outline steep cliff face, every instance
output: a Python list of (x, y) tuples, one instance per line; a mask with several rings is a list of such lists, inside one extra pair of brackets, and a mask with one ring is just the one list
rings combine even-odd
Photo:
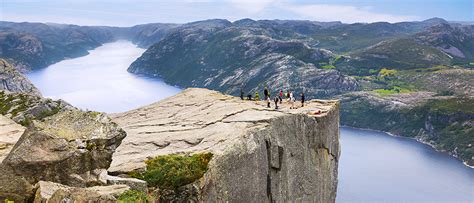
[(421, 92), (402, 94), (397, 94), (382, 96), (372, 92), (358, 92), (356, 93), (349, 93), (341, 96), (341, 123), (350, 126), (380, 130), (403, 136), (416, 138), (418, 140), (431, 145), (441, 151), (445, 151), (457, 157), (463, 161), (468, 165), (474, 165), (474, 122), (473, 124), (474, 115), (473, 98), (465, 96), (438, 96), (434, 93), (430, 92)]
[(27, 93), (38, 96), (41, 96), (41, 93), (39, 91), (28, 79), (12, 66), (5, 60), (0, 58), (0, 90), (6, 90), (12, 92), (20, 92)]
[(337, 101), (308, 101), (305, 107), (290, 109), (290, 104), (283, 102), (278, 110), (274, 110), (274, 102), (271, 109), (262, 103), (256, 104), (252, 101), (245, 101), (213, 91), (202, 89), (188, 89), (179, 94), (157, 103), (124, 113), (112, 115), (112, 119), (127, 132), (127, 136), (114, 154), (109, 173), (126, 175), (130, 173), (147, 169), (146, 160), (160, 155), (198, 153), (208, 152), (214, 154), (206, 173), (190, 186), (184, 186), (192, 191), (190, 195), (183, 197), (181, 193), (181, 200), (229, 202), (278, 202), (291, 201), (334, 202), (336, 197), (338, 159), (340, 154), (339, 139), (339, 106)]
[[(359, 89), (357, 81), (335, 70), (321, 69), (320, 63), (326, 63), (335, 55), (327, 50), (311, 47), (305, 40), (297, 40), (298, 33), (290, 33), (279, 26), (273, 27), (269, 25), (261, 26), (250, 25), (240, 22), (233, 24), (227, 21), (219, 20), (210, 20), (182, 25), (172, 30), (160, 41), (152, 46), (129, 67), (128, 71), (135, 73), (161, 77), (168, 83), (184, 87), (202, 87), (221, 91), (230, 94), (238, 94), (241, 88), (253, 92), (265, 85), (279, 89), (300, 91), (304, 89), (308, 96), (328, 96)], [(188, 74), (180, 74), (184, 71)]]

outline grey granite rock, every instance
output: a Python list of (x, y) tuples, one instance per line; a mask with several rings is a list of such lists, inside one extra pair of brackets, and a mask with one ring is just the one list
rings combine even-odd
[(41, 94), (37, 88), (24, 76), (17, 70), (5, 60), (0, 58), (0, 90), (6, 90), (12, 92), (18, 92), (27, 93), (38, 96), (41, 96)]
[(57, 113), (40, 122), (36, 121), (24, 132), (8, 155), (0, 165), (0, 172), (5, 178), (0, 178), (0, 185), (10, 185), (0, 187), (0, 201), (7, 198), (13, 198), (18, 201), (24, 201), (20, 197), (28, 198), (32, 196), (30, 188), (39, 181), (51, 181), (73, 187), (83, 187), (98, 186), (107, 184), (107, 173), (106, 169), (110, 166), (112, 159), (112, 154), (125, 136), (125, 132), (114, 123), (105, 114), (94, 112), (86, 112), (74, 110)]
[(98, 186), (83, 188), (71, 187), (51, 182), (40, 181), (37, 185), (37, 189), (34, 200), (35, 203), (45, 203), (68, 202), (116, 202), (120, 194), (130, 189), (128, 186), (124, 185)]
[(0, 164), (6, 156), (11, 150), (25, 130), (25, 127), (22, 126), (17, 124), (12, 120), (8, 118), (1, 115), (0, 116)]
[[(181, 153), (211, 152), (215, 155), (209, 164), (209, 171), (197, 182), (199, 201), (224, 202), (283, 202), (287, 201), (318, 202), (334, 202), (336, 197), (338, 159), (340, 154), (339, 143), (339, 103), (335, 101), (312, 100), (307, 102), (304, 108), (290, 109), (290, 103), (284, 102), (277, 111), (267, 107), (261, 100), (258, 105), (253, 101), (243, 101), (238, 98), (205, 89), (188, 89), (177, 95), (154, 104), (124, 113), (112, 115), (112, 119), (127, 132), (127, 136), (114, 154), (109, 172), (115, 175), (124, 174), (136, 170), (144, 170), (146, 159), (159, 155)], [(302, 105), (298, 102), (295, 106)]]

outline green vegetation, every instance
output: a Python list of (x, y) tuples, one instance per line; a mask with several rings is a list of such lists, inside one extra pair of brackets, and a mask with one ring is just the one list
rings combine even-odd
[[(21, 113), (27, 112), (22, 118), (18, 119), (18, 123), (24, 126), (29, 126), (32, 122), (32, 120), (42, 120), (47, 117), (57, 114), (61, 109), (59, 103), (51, 100), (42, 100), (38, 97), (22, 93), (7, 93), (3, 91), (0, 91), (0, 115), (6, 115), (8, 114), (10, 118), (16, 117)], [(45, 103), (47, 107), (38, 112), (34, 111), (29, 112), (29, 109), (35, 108), (37, 106), (42, 104), (40, 103)]]
[(395, 86), (391, 88), (393, 89), (380, 89), (372, 90), (382, 96), (387, 96), (387, 95), (403, 93), (408, 93), (413, 92), (409, 89), (403, 88), (397, 87), (399, 86)]
[(119, 196), (118, 201), (118, 203), (146, 203), (151, 202), (148, 198), (147, 194), (143, 192), (135, 190), (127, 190)]
[(14, 118), (20, 112), (24, 111), (29, 107), (30, 103), (25, 94), (8, 94), (3, 91), (0, 91), (0, 114), (4, 115), (8, 113), (10, 113)]
[(95, 118), (101, 114), (100, 112), (94, 111), (88, 111), (88, 112), (92, 118)]
[[(417, 106), (399, 108), (387, 108), (387, 103), (379, 103), (371, 101), (366, 97), (354, 95), (341, 103), (341, 124), (357, 127), (367, 128), (389, 132), (399, 135), (409, 137), (419, 136), (420, 132), (424, 132), (425, 139), (433, 142), (438, 149), (445, 150), (452, 153), (456, 153), (462, 160), (467, 161), (470, 165), (474, 165), (474, 161), (470, 158), (474, 156), (474, 146), (469, 147), (469, 144), (474, 143), (474, 130), (470, 123), (474, 114), (474, 99), (466, 97), (455, 97), (447, 99), (433, 99)], [(430, 129), (426, 129), (428, 124)]]
[(320, 67), (323, 69), (333, 69), (337, 68), (333, 65), (325, 65)]
[(181, 186), (192, 183), (203, 176), (208, 169), (208, 164), (212, 157), (212, 153), (201, 153), (188, 156), (190, 155), (180, 155), (176, 154), (168, 155), (162, 155), (146, 161), (147, 169), (143, 172), (135, 172), (130, 175), (133, 177), (144, 180), (152, 187), (157, 187), (167, 189), (175, 189)]
[(385, 68), (382, 68), (379, 72), (379, 76), (381, 77), (396, 76), (394, 75), (398, 72), (397, 70), (393, 70)]

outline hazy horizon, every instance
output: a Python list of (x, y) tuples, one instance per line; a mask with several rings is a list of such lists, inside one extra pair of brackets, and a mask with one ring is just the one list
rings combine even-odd
[(179, 24), (210, 19), (226, 19), (230, 21), (234, 21), (245, 18), (250, 18), (256, 20), (272, 19), (291, 20), (304, 20), (325, 22), (338, 21), (345, 23), (399, 22), (414, 21), (420, 21), (436, 17), (442, 18), (448, 21), (467, 22), (473, 22), (473, 2), (469, 0), (432, 0), (423, 2), (411, 0), (391, 0), (373, 1), (369, 0), (356, 2), (347, 0), (335, 0), (331, 1), (319, 0), (315, 1), (305, 0), (262, 0), (258, 1), (246, 0), (185, 0), (179, 1), (163, 0), (159, 1), (139, 0), (131, 2), (123, 0), (102, 0), (98, 1), (82, 0), (66, 0), (62, 1), (50, 0), (37, 1), (33, 0), (0, 0), (0, 20), (14, 22), (33, 22), (84, 25), (94, 26), (94, 25), (127, 27), (135, 25), (151, 23), (175, 23)]
[(439, 18), (447, 21), (451, 23), (453, 23), (470, 24), (468, 25), (474, 24), (474, 21), (452, 21), (438, 17), (433, 17), (425, 19), (411, 21), (389, 22), (385, 21), (367, 22), (358, 22), (346, 23), (339, 21), (322, 21), (298, 19), (259, 19), (245, 18), (234, 20), (215, 18), (204, 19), (186, 22), (182, 23), (160, 22), (150, 22), (146, 23), (123, 26), (117, 25), (119, 26), (103, 24), (101, 25), (89, 25), (85, 24), (85, 25), (80, 24), (68, 23), (49, 22), (33, 21), (10, 21), (0, 20), (0, 22), (23, 23), (37, 23), (50, 24), (67, 25), (90, 26), (96, 26), (117, 27), (131, 27), (139, 25), (153, 24), (157, 23), (164, 24), (171, 24), (182, 25), (184, 24), (197, 22), (209, 20), (227, 20), (233, 23), (234, 22), (245, 19), (249, 19), (257, 21), (263, 20), (278, 21), (302, 21), (317, 22), (324, 23), (335, 22), (339, 22), (343, 24), (357, 24), (359, 23), (363, 24), (380, 23), (388, 23), (392, 24), (404, 22), (420, 22), (432, 19)]

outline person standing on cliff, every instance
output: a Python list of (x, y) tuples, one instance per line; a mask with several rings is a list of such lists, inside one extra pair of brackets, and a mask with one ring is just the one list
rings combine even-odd
[(257, 91), (255, 94), (255, 101), (257, 105), (259, 100), (259, 95)]
[(274, 101), (275, 105), (275, 109), (278, 109), (278, 101), (280, 100), (281, 103), (281, 97), (279, 97), (275, 96)]
[(244, 100), (244, 93), (242, 88), (240, 91), (240, 96), (241, 100)]
[(295, 107), (294, 108), (295, 97), (294, 99), (293, 94), (291, 91), (289, 94), (289, 100), (291, 104), (291, 105), (290, 109), (294, 109)]
[(280, 103), (281, 104), (282, 104), (283, 92), (284, 91), (280, 90), (279, 97), (278, 96)]
[(269, 96), (269, 92), (266, 86), (265, 85), (264, 92), (264, 98), (266, 101)]
[(301, 99), (302, 107), (304, 107), (305, 97), (304, 93), (302, 91), (301, 95)]
[(269, 96), (268, 95), (266, 102), (267, 100), (267, 108), (271, 108), (270, 104), (271, 102), (271, 100)]

